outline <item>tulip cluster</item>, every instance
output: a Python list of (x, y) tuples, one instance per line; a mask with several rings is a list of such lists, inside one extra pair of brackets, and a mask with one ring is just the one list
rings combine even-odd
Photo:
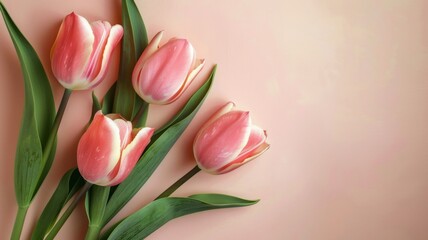
[[(51, 53), (53, 74), (66, 89), (79, 90), (91, 89), (100, 84), (106, 73), (108, 63), (113, 50), (122, 36), (123, 30), (120, 25), (111, 26), (108, 22), (97, 21), (90, 24), (87, 20), (73, 12), (64, 19)], [(82, 175), (87, 181), (97, 185), (110, 186), (118, 184), (128, 176), (149, 142), (154, 130), (153, 128), (132, 129), (132, 123), (115, 114), (105, 115), (98, 111), (87, 130), (81, 138), (78, 147), (77, 161), (79, 170)], [(235, 105), (230, 102), (217, 111), (201, 129), (195, 138), (193, 148), (196, 161), (200, 169), (213, 174), (220, 174), (228, 172), (257, 157), (269, 148), (266, 132), (252, 123), (248, 112), (234, 109)], [(160, 47), (163, 31), (157, 33), (138, 59), (132, 74), (132, 82), (135, 92), (145, 101), (152, 104), (168, 104), (177, 100), (204, 66), (204, 60), (197, 59), (195, 50), (189, 41), (185, 39), (173, 38)]]
[[(86, 181), (83, 186), (75, 168), (65, 174), (38, 221), (31, 239), (53, 239), (84, 195), (88, 196), (86, 207), (89, 223), (86, 239), (100, 239), (101, 230), (105, 235), (101, 239), (142, 239), (168, 221), (176, 217), (208, 209), (249, 206), (258, 202), (220, 194), (202, 194), (181, 198), (159, 199), (169, 196), (188, 179), (201, 170), (211, 174), (221, 174), (229, 172), (258, 157), (269, 148), (266, 131), (252, 123), (249, 112), (236, 109), (235, 104), (229, 101), (209, 118), (197, 133), (193, 143), (193, 152), (196, 163), (195, 167), (154, 199), (156, 203), (112, 226), (113, 230), (104, 229), (107, 222), (135, 195), (186, 128), (204, 100), (211, 86), (216, 68), (178, 114), (160, 132), (146, 125), (149, 104), (166, 105), (178, 100), (205, 65), (205, 60), (197, 58), (195, 49), (187, 39), (173, 38), (162, 44), (163, 31), (156, 34), (145, 49), (141, 52), (145, 41), (139, 31), (145, 28), (141, 19), (134, 15), (139, 12), (133, 1), (122, 0), (123, 19), (127, 24), (125, 29), (120, 25), (113, 25), (105, 21), (88, 22), (85, 18), (74, 13), (67, 15), (62, 22), (51, 51), (51, 69), (54, 76), (65, 89), (55, 117), (55, 103), (49, 80), (34, 50), (13, 22), (0, 0), (0, 9), (19, 55), (24, 74), (26, 99), (15, 165), (15, 189), (18, 208), (11, 239), (19, 240), (24, 224), (26, 212), (50, 169), (54, 157), (58, 130), (71, 93), (76, 90), (92, 90), (101, 83), (107, 74), (111, 58), (123, 35), (128, 39), (122, 45), (122, 56), (126, 63), (120, 65), (119, 76), (120, 82), (112, 87), (101, 108), (94, 94), (93, 116), (77, 145), (77, 164), (79, 173)], [(170, 204), (186, 208), (167, 208)], [(163, 223), (152, 226), (153, 221)], [(145, 221), (146, 216), (150, 216), (150, 221)], [(106, 187), (92, 187), (93, 184)], [(73, 201), (67, 204), (74, 194)], [(117, 188), (109, 188), (120, 184)]]

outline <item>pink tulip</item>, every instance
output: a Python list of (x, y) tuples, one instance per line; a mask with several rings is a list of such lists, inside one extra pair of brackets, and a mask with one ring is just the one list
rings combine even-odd
[(77, 162), (80, 173), (88, 182), (103, 186), (111, 186), (116, 185), (123, 181), (129, 174), (134, 167), (144, 150), (150, 141), (152, 135), (155, 129), (146, 127), (141, 129), (132, 129), (132, 123), (123, 119), (118, 114), (112, 114), (105, 116), (99, 110), (90, 125), (79, 141), (77, 153)]
[(82, 90), (91, 89), (100, 84), (106, 73), (107, 67), (113, 50), (119, 42), (123, 34), (123, 30), (122, 26), (118, 25), (111, 26), (107, 21), (97, 21), (90, 24), (86, 19), (74, 13), (71, 13), (65, 17), (61, 25), (56, 39), (51, 51), (51, 58), (53, 74), (57, 78), (61, 85), (68, 89), (77, 90)]
[(237, 110), (234, 110), (235, 106), (233, 102), (229, 102), (214, 114), (203, 126), (196, 136), (193, 149), (195, 158), (199, 167), (203, 170), (212, 174), (223, 174), (235, 169), (260, 155), (269, 148), (266, 131), (252, 124), (250, 119), (249, 112)]
[(205, 60), (197, 60), (195, 50), (187, 39), (180, 39), (174, 38), (168, 41), (166, 44), (159, 48), (159, 44), (162, 38), (163, 32), (159, 32), (152, 40), (140, 57), (133, 71), (132, 80), (133, 86), (138, 95), (148, 103), (159, 104), (167, 104), (176, 100), (184, 91), (203, 67)]

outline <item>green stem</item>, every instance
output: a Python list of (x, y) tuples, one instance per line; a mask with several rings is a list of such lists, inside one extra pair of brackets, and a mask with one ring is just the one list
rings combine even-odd
[(103, 219), (106, 206), (111, 188), (110, 187), (94, 186), (87, 194), (88, 197), (87, 213), (89, 220), (89, 224), (85, 239), (98, 239), (101, 229), (101, 223)]
[(85, 184), (75, 197), (73, 201), (66, 210), (61, 217), (55, 224), (45, 239), (46, 240), (52, 240), (57, 234), (66, 221), (78, 204), (80, 200), (90, 188), (93, 184), (86, 182)]
[(158, 196), (155, 200), (169, 196), (175, 191), (182, 185), (191, 178), (197, 173), (201, 170), (198, 166), (196, 166), (193, 168), (187, 173), (182, 177), (179, 179), (167, 189)]
[(60, 124), (66, 108), (69, 99), (72, 92), (73, 91), (69, 89), (65, 89), (63, 95), (62, 99), (60, 104), (53, 124), (52, 129), (48, 138), (45, 148), (43, 152), (43, 161), (46, 162), (49, 157), (50, 154), (55, 141)]
[(89, 225), (88, 230), (86, 235), (85, 240), (94, 240), (98, 239), (99, 233), (100, 235), (101, 228), (100, 230), (100, 225)]
[(16, 217), (14, 226), (11, 237), (11, 240), (19, 240), (22, 231), (25, 218), (26, 215), (29, 207), (29, 205), (27, 206), (22, 206), (24, 207), (19, 206)]
[[(40, 186), (43, 182), (45, 177), (49, 171), (53, 161), (49, 162), (48, 163), (49, 158), (52, 153), (52, 150), (55, 144), (59, 127), (63, 116), (72, 91), (73, 90), (65, 89), (55, 118), (49, 135), (43, 150), (42, 161), (44, 164), (44, 168), (39, 181)], [(34, 195), (37, 193), (36, 191)]]

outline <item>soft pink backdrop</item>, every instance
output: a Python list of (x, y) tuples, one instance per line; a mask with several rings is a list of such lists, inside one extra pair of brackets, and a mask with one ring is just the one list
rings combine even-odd
[[(149, 123), (158, 127), (173, 111), (177, 110), (207, 75), (209, 66), (215, 63), (219, 65), (217, 77), (209, 97), (194, 121), (147, 184), (119, 215), (124, 216), (140, 208), (192, 167), (191, 141), (198, 128), (214, 109), (230, 99), (242, 108), (250, 110), (255, 123), (268, 130), (271, 149), (255, 161), (229, 174), (217, 176), (200, 173), (173, 195), (180, 196), (203, 192), (218, 192), (262, 200), (256, 205), (246, 208), (209, 211), (180, 218), (170, 222), (149, 237), (149, 239), (193, 239), (197, 240), (236, 239), (428, 239), (428, 26), (426, 22), (428, 3), (423, 0), (396, 1), (286, 0), (257, 1), (253, 0), (190, 0), (174, 1), (136, 0), (151, 37), (159, 30), (166, 30), (166, 37), (180, 36), (190, 39), (200, 56), (207, 59), (207, 67), (181, 100), (167, 107), (152, 107)], [(0, 120), (0, 239), (9, 238), (16, 210), (13, 186), (13, 163), (23, 104), (23, 85), (18, 60), (4, 24), (0, 20), (0, 107), (2, 114)], [(73, 10), (91, 20), (103, 19), (116, 23), (120, 22), (120, 1), (93, 0), (60, 1), (48, 0), (33, 1), (17, 0), (3, 0), (14, 20), (36, 49), (50, 76), (49, 51), (62, 18)], [(62, 174), (75, 164), (76, 143), (90, 111), (90, 92), (80, 92), (73, 95), (60, 130), (57, 157), (51, 172), (32, 205), (23, 234), (25, 240)], [(83, 238), (87, 223), (84, 210), (81, 205), (71, 217), (60, 234), (63, 240)], [(117, 73), (118, 56), (117, 51), (108, 78), (96, 93), (101, 97), (113, 81)], [(51, 79), (57, 103), (63, 90)]]

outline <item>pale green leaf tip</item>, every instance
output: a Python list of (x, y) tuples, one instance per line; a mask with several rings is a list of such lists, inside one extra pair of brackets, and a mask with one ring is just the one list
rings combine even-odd
[[(237, 197), (229, 195), (221, 194), (197, 194), (193, 195), (187, 197), (193, 199), (209, 204), (220, 205), (236, 204), (245, 206), (252, 205), (253, 205), (259, 202), (260, 200), (261, 199), (250, 200)], [(232, 198), (238, 201), (235, 202), (229, 202), (219, 203), (215, 203), (208, 201), (210, 195), (214, 197), (225, 196), (223, 197)]]

